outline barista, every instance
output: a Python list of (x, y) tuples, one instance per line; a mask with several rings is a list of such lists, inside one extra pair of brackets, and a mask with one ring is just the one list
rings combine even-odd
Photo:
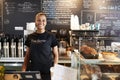
[[(33, 33), (29, 35), (28, 36), (25, 42), (26, 47), (27, 45), (26, 53), (24, 61), (22, 68), (23, 71), (26, 71), (27, 70), (27, 66), (30, 61), (31, 61), (30, 66), (30, 70), (33, 71), (40, 71), (42, 79), (43, 80), (51, 80), (50, 71), (50, 67), (51, 67), (58, 63), (58, 45), (57, 47), (58, 43), (57, 40), (53, 34), (45, 30), (45, 29), (47, 22), (46, 15), (43, 13), (38, 13), (35, 18), (35, 25), (37, 29), (36, 32)], [(52, 56), (52, 52), (54, 56), (54, 61), (52, 57)]]

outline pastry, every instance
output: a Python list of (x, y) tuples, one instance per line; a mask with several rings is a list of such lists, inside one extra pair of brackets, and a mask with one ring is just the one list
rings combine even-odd
[(102, 52), (102, 55), (104, 59), (108, 59), (113, 60), (111, 59), (116, 59), (116, 58), (118, 54), (114, 52)]

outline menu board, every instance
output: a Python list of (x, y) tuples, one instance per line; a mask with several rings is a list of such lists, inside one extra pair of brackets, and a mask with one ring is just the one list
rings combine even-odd
[[(19, 31), (24, 31), (22, 30), (26, 29), (26, 23), (29, 22), (34, 22), (34, 18), (36, 14), (36, 13), (41, 11), (46, 13), (48, 22), (47, 21), (47, 26), (46, 28), (50, 30), (52, 29), (56, 29), (65, 28), (70, 29), (70, 18), (72, 14), (77, 15), (79, 18), (80, 25), (85, 23), (88, 22), (91, 24), (93, 24), (100, 23), (101, 25), (100, 31), (102, 31), (101, 34), (101, 35), (106, 36), (104, 35), (109, 36), (105, 33), (108, 33), (104, 30), (108, 28), (110, 29), (110, 31), (108, 31), (113, 33), (109, 35), (112, 36), (120, 36), (118, 35), (117, 35), (119, 31), (119, 25), (120, 19), (119, 15), (120, 9), (120, 0), (4, 0), (3, 7), (3, 20), (4, 32), (6, 33), (15, 32), (19, 33)], [(115, 31), (111, 31), (111, 30), (113, 30)], [(117, 28), (117, 32), (116, 30)]]
[(105, 13), (101, 12), (103, 13), (96, 13), (96, 22), (101, 24), (101, 28), (100, 26), (101, 30), (101, 34), (105, 36), (120, 36), (120, 14), (119, 16), (120, 12), (108, 12), (110, 13), (103, 12)]
[(4, 32), (7, 33), (12, 33), (12, 34), (16, 32), (16, 34), (20, 32), (18, 31), (22, 32), (23, 32), (23, 31), (26, 27), (26, 23), (29, 22), (34, 22), (34, 20), (35, 14), (41, 10), (41, 6), (40, 8), (41, 3), (40, 0), (4, 0), (4, 4), (3, 2), (4, 7), (3, 11), (4, 17), (3, 15), (4, 19), (3, 23), (4, 25)]
[(112, 36), (116, 37), (120, 36), (120, 14), (119, 16), (120, 12), (120, 0), (83, 0), (83, 3), (81, 13), (81, 24), (83, 24), (87, 22), (91, 24), (101, 23), (100, 24), (100, 36), (109, 36), (114, 37)]
[[(80, 11), (82, 7), (82, 0), (4, 0), (4, 12), (3, 10), (4, 14), (4, 22), (3, 20), (4, 26), (4, 30), (5, 34), (6, 32), (10, 33), (7, 31), (14, 32), (23, 31), (22, 29), (25, 29), (26, 27), (26, 23), (29, 22), (34, 22), (34, 18), (36, 13), (41, 11), (46, 13), (47, 14), (48, 22), (47, 28), (49, 29), (58, 28), (56, 29), (64, 28), (64, 27), (68, 29), (70, 28), (70, 18), (72, 14), (79, 15), (80, 13)], [(18, 28), (16, 29), (21, 29), (21, 30), (15, 30), (16, 26)]]
[(48, 23), (52, 25), (59, 26), (63, 26), (67, 25), (69, 30), (70, 20), (70, 18), (72, 14), (78, 14), (79, 11), (82, 4), (82, 0), (43, 0), (42, 3), (42, 11), (46, 13), (48, 18)]
[(2, 0), (0, 0), (0, 32), (2, 32), (3, 28), (2, 21), (3, 17), (2, 16)]
[(86, 10), (116, 10), (116, 11), (120, 10), (120, 0), (83, 0), (83, 8), (81, 9)]

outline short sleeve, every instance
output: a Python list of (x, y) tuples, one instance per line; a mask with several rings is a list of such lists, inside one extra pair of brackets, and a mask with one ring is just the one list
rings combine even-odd
[(52, 42), (51, 47), (58, 46), (58, 42), (56, 37), (53, 35), (52, 36)]
[(30, 38), (30, 36), (28, 35), (25, 41), (25, 45), (28, 47), (30, 47), (30, 41), (31, 43)]

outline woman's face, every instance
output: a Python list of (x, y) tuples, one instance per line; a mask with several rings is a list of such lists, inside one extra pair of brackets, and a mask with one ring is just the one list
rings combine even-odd
[(44, 15), (38, 15), (35, 20), (35, 24), (37, 29), (40, 30), (46, 29), (45, 28), (45, 27), (47, 23), (46, 16)]

